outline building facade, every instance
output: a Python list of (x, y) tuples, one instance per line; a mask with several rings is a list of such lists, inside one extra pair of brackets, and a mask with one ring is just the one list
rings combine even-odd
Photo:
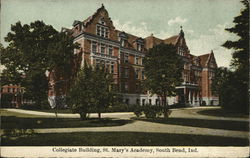
[[(143, 59), (147, 50), (160, 43), (171, 44), (175, 45), (179, 51), (175, 52), (182, 56), (184, 63), (184, 68), (182, 75), (183, 83), (179, 86), (176, 87), (177, 91), (177, 96), (175, 97), (168, 98), (168, 104), (183, 103), (194, 106), (205, 105), (218, 105), (218, 98), (212, 95), (211, 90), (211, 83), (214, 75), (214, 71), (217, 66), (213, 52), (199, 56), (195, 56), (191, 54), (186, 43), (184, 33), (182, 29), (179, 34), (165, 39), (159, 39), (152, 34), (146, 38), (142, 38), (116, 29), (113, 24), (105, 7), (102, 5), (94, 14), (83, 21), (74, 20), (72, 29), (63, 28), (62, 31), (69, 32), (73, 34), (75, 42), (79, 43), (80, 49), (75, 50), (76, 59), (79, 63), (80, 67), (74, 66), (75, 71), (81, 67), (83, 67), (85, 62), (90, 65), (97, 66), (104, 66), (113, 76), (114, 82), (117, 86), (123, 95), (125, 104), (161, 104), (161, 99), (157, 95), (153, 95), (143, 91), (140, 83), (145, 79), (143, 61)], [(50, 83), (54, 83), (55, 83), (55, 74), (50, 73)], [(56, 96), (54, 89), (50, 88), (49, 92), (49, 96)], [(60, 80), (65, 80), (62, 76)], [(56, 82), (61, 82), (58, 78)], [(53, 88), (53, 84), (49, 85)]]
[(30, 103), (30, 101), (23, 97), (24, 92), (24, 88), (18, 85), (14, 85), (10, 84), (11, 85), (5, 85), (1, 87), (0, 97), (1, 103), (1, 107), (12, 107), (19, 108), (22, 104), (26, 104)]

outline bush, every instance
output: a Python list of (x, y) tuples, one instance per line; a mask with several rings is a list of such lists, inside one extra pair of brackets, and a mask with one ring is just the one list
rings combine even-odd
[(143, 106), (137, 105), (133, 106), (135, 107), (134, 110), (134, 114), (138, 117), (139, 117), (144, 113), (146, 118), (149, 118), (154, 119), (161, 116), (162, 115), (164, 115), (164, 118), (168, 118), (171, 112), (170, 111), (167, 107), (155, 105), (150, 105), (148, 104)]
[(122, 103), (117, 103), (116, 105), (110, 106), (106, 108), (105, 112), (133, 112), (135, 107), (135, 105), (130, 105)]
[(136, 116), (139, 117), (141, 116), (143, 111), (143, 107), (140, 105), (134, 105), (134, 110), (133, 111)]
[(183, 108), (187, 106), (187, 105), (184, 104), (186, 103), (176, 103), (174, 104), (169, 106), (170, 109)]

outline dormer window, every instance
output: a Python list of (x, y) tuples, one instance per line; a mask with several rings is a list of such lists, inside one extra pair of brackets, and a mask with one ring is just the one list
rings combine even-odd
[(124, 47), (125, 45), (125, 40), (123, 39), (121, 39), (121, 46)]
[(121, 32), (120, 34), (119, 32), (119, 37), (122, 48), (123, 47), (125, 46), (125, 42), (128, 38), (127, 34), (125, 32)]
[(144, 42), (142, 38), (138, 38), (136, 41), (136, 48), (138, 51), (142, 51), (144, 43)]
[(179, 55), (183, 56), (184, 54), (184, 49), (180, 47), (179, 46), (178, 53)]
[(137, 44), (137, 49), (138, 51), (142, 51), (142, 45), (141, 44)]

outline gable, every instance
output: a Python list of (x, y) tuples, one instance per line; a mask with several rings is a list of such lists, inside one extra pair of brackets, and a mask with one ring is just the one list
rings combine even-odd
[(116, 40), (118, 39), (117, 36), (115, 29), (115, 28), (111, 19), (106, 9), (105, 9), (103, 5), (102, 7), (97, 10), (93, 15), (89, 17), (85, 20), (83, 22), (84, 27), (84, 31), (89, 33), (97, 35), (97, 27), (100, 26), (106, 29), (104, 30), (107, 31), (109, 35), (108, 35), (109, 37), (108, 38), (112, 40)]
[(217, 68), (217, 64), (213, 53), (212, 54), (211, 52), (210, 57), (207, 62), (207, 67), (213, 68)]

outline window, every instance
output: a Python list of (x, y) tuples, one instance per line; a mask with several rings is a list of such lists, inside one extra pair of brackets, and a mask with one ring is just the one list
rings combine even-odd
[(139, 69), (135, 69), (135, 75), (136, 79), (139, 79)]
[(190, 65), (188, 64), (184, 64), (184, 69), (190, 70)]
[(145, 105), (145, 99), (142, 99), (142, 105)]
[(92, 42), (92, 53), (97, 53), (97, 43), (93, 41)]
[(105, 54), (105, 50), (106, 48), (104, 44), (101, 44), (101, 53), (104, 54)]
[(135, 64), (138, 65), (139, 65), (139, 57), (137, 56), (135, 56)]
[(129, 63), (129, 55), (125, 53), (124, 56), (124, 63)]
[(98, 68), (100, 65), (100, 60), (96, 59), (96, 63), (95, 63)]
[(188, 82), (188, 75), (186, 74), (184, 74), (184, 81), (185, 83)]
[(125, 103), (128, 104), (129, 104), (129, 99), (125, 99)]
[(101, 29), (101, 36), (104, 37), (105, 37), (105, 28), (104, 27), (100, 27)]
[(214, 77), (214, 73), (211, 71), (209, 71), (209, 79), (212, 79)]
[(130, 69), (126, 68), (124, 70), (124, 77), (127, 78), (129, 77), (129, 70)]
[(142, 72), (141, 77), (143, 81), (145, 78), (144, 74), (144, 70), (142, 70)]
[(152, 100), (150, 98), (149, 100), (149, 104), (151, 105), (152, 104)]
[(108, 53), (110, 56), (113, 56), (113, 47), (111, 46), (109, 46)]
[(106, 24), (103, 17), (101, 19), (100, 17), (99, 23), (103, 25), (105, 25)]
[(138, 51), (142, 51), (142, 45), (141, 44), (137, 44), (137, 49)]
[(178, 54), (183, 56), (184, 54), (184, 49), (183, 48), (179, 48), (178, 51), (179, 49)]
[(136, 104), (139, 105), (140, 105), (140, 99), (136, 99)]
[(96, 30), (96, 34), (99, 36), (103, 37), (108, 38), (109, 32), (108, 33), (108, 28), (104, 26), (98, 25), (97, 24)]
[(110, 73), (113, 74), (114, 72), (114, 63), (111, 63)]
[(100, 26), (97, 25), (97, 35), (100, 36), (101, 34), (101, 30)]
[(125, 82), (124, 87), (125, 92), (128, 92), (128, 84), (129, 83)]
[(100, 63), (100, 64), (103, 68), (105, 65), (105, 61), (101, 60)]
[(107, 62), (105, 66), (106, 72), (110, 72), (110, 64), (108, 63)]
[(125, 45), (125, 40), (123, 39), (121, 39), (121, 46), (124, 47)]
[(157, 98), (155, 101), (156, 106), (157, 105), (159, 104), (159, 100)]
[(135, 85), (135, 89), (136, 93), (140, 93), (140, 87), (139, 83), (136, 83)]

